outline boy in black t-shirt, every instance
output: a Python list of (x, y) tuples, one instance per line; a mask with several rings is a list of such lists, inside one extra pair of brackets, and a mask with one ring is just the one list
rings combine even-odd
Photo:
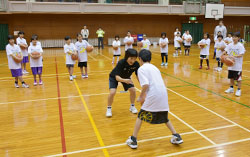
[(112, 117), (112, 108), (111, 106), (113, 102), (114, 96), (115, 96), (118, 84), (118, 82), (121, 82), (123, 86), (125, 91), (129, 90), (130, 94), (130, 98), (131, 104), (130, 111), (135, 114), (138, 112), (134, 105), (135, 100), (136, 96), (136, 91), (134, 87), (133, 82), (130, 77), (134, 71), (137, 76), (137, 70), (138, 70), (140, 66), (138, 62), (136, 61), (138, 54), (136, 50), (134, 49), (128, 49), (125, 53), (125, 58), (119, 61), (117, 65), (112, 71), (110, 74), (109, 79), (109, 85), (110, 93), (108, 99), (108, 105), (106, 115), (106, 117)]

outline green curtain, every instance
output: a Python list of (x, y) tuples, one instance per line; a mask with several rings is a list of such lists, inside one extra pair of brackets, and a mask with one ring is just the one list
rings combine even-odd
[(8, 42), (7, 38), (8, 34), (8, 24), (0, 24), (0, 50), (5, 50), (5, 48)]
[(184, 32), (184, 30), (189, 30), (192, 37), (193, 38), (192, 43), (194, 44), (199, 42), (203, 37), (203, 24), (199, 23), (183, 23), (182, 26), (182, 35)]

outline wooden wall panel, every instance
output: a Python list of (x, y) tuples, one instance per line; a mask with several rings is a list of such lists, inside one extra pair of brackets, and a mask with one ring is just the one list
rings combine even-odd
[[(107, 43), (107, 38), (113, 37), (117, 34), (123, 37), (125, 36), (127, 31), (130, 30), (134, 33), (145, 33), (151, 37), (155, 37), (160, 36), (161, 32), (166, 32), (168, 37), (172, 40), (175, 27), (181, 27), (181, 23), (188, 22), (189, 16), (167, 15), (109, 15), (105, 14), (101, 15), (70, 14), (13, 14), (12, 14), (2, 14), (0, 17), (0, 23), (4, 23), (9, 24), (9, 33), (12, 34), (14, 30), (23, 30), (26, 34), (26, 38), (29, 40), (32, 34), (38, 34), (40, 39), (58, 39), (63, 38), (67, 35), (69, 35), (73, 38), (80, 31), (84, 24), (86, 24), (90, 31), (90, 38), (95, 38), (96, 34), (95, 33), (100, 25), (106, 33), (105, 38)], [(233, 16), (231, 17), (225, 17), (224, 22), (226, 26), (234, 31), (243, 30), (243, 25), (246, 24), (250, 25), (250, 17), (239, 17)], [(212, 34), (215, 26), (219, 23), (213, 19), (205, 19), (204, 16), (197, 16), (197, 18), (200, 23), (204, 23), (204, 31)]]
[(226, 5), (224, 6), (236, 6), (249, 7), (250, 5), (250, 1), (248, 0), (222, 0), (220, 1)]

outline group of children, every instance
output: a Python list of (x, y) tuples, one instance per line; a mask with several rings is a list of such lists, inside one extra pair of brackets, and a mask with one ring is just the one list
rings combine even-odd
[[(214, 49), (215, 47), (214, 55), (216, 58), (217, 63), (218, 61), (218, 67), (215, 69), (219, 72), (222, 70), (223, 64), (221, 60), (222, 55), (228, 55), (234, 57), (235, 61), (234, 65), (229, 67), (228, 68), (228, 77), (230, 80), (230, 88), (225, 91), (225, 93), (234, 93), (234, 88), (233, 90), (234, 82), (237, 81), (237, 85), (238, 87), (235, 94), (237, 96), (241, 96), (241, 86), (242, 74), (243, 56), (245, 52), (245, 50), (244, 46), (240, 41), (240, 32), (237, 32), (233, 34), (231, 33), (228, 34), (228, 37), (223, 40), (223, 35), (222, 37), (221, 32), (218, 32), (218, 35), (214, 38), (215, 42)], [(200, 52), (200, 68), (198, 69), (202, 69), (202, 65), (204, 59), (207, 63), (207, 68), (205, 69), (209, 70), (210, 69), (209, 64), (209, 50), (211, 41), (208, 33), (204, 33), (204, 39), (201, 40), (198, 44), (201, 49)]]
[(21, 81), (23, 89), (24, 88), (29, 88), (29, 84), (28, 86), (24, 81), (22, 77), (23, 74), (28, 74), (27, 70), (26, 65), (29, 61), (28, 54), (30, 57), (30, 65), (34, 79), (34, 86), (38, 85), (36, 78), (37, 74), (39, 77), (39, 85), (43, 85), (42, 78), (43, 60), (42, 56), (43, 50), (41, 46), (41, 44), (38, 40), (38, 36), (36, 35), (32, 35), (31, 40), (30, 46), (29, 47), (24, 37), (24, 32), (20, 31), (18, 34), (18, 39), (17, 37), (16, 42), (18, 44), (15, 44), (14, 36), (9, 34), (8, 39), (8, 46), (7, 44), (6, 49), (7, 55), (9, 68), (13, 77), (15, 78), (15, 87), (19, 89), (18, 80)]

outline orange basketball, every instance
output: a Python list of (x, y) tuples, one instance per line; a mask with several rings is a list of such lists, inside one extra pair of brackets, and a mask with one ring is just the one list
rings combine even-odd
[(137, 46), (139, 47), (143, 47), (143, 43), (141, 42), (137, 42)]
[(219, 50), (223, 51), (225, 51), (223, 50), (227, 47), (223, 46), (219, 48), (221, 49)]
[(114, 46), (113, 48), (114, 50), (118, 50), (118, 46)]
[(205, 44), (201, 42), (199, 42), (198, 45), (201, 49), (205, 48)]
[(87, 46), (86, 49), (87, 52), (92, 52), (93, 50), (93, 46)]
[(12, 57), (14, 58), (13, 59), (16, 63), (20, 63), (22, 60), (21, 55), (19, 54), (16, 55), (17, 58)]
[(188, 37), (187, 42), (191, 42), (191, 38), (189, 38)]
[(180, 40), (176, 40), (180, 43), (184, 42), (181, 40)]
[(128, 41), (126, 44), (130, 46), (132, 43), (131, 41)]
[(27, 49), (27, 46), (20, 45), (20, 48), (23, 50)]
[(71, 56), (72, 60), (78, 60), (78, 55), (76, 54), (72, 54)]
[(164, 48), (165, 48), (167, 44), (165, 43), (161, 43), (161, 47)]
[(31, 53), (33, 57), (31, 58), (35, 59), (38, 59), (40, 57), (40, 53), (38, 52), (33, 52)]
[(225, 63), (226, 65), (230, 67), (234, 65), (235, 63), (235, 58), (232, 56), (228, 56), (224, 55), (222, 56), (221, 57), (221, 62)]

